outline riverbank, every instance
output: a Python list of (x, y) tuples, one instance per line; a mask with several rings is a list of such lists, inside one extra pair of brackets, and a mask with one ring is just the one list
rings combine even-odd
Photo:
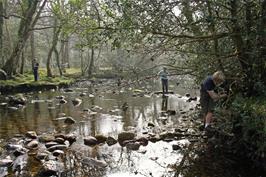
[(0, 90), (1, 94), (5, 94), (16, 93), (25, 92), (40, 91), (45, 90), (56, 89), (69, 86), (75, 82), (75, 78), (80, 74), (78, 70), (76, 69), (68, 69), (64, 75), (65, 76), (60, 76), (56, 75), (53, 77), (47, 77), (46, 74), (46, 70), (44, 69), (40, 69), (39, 74), (39, 80), (34, 82), (34, 78), (32, 72), (28, 72), (22, 75), (18, 75), (8, 80), (0, 80)]

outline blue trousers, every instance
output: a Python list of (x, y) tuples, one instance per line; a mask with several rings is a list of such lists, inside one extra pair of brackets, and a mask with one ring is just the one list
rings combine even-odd
[(34, 76), (34, 80), (37, 81), (38, 81), (38, 71), (39, 70), (35, 69), (33, 71)]
[(161, 79), (162, 84), (162, 88), (163, 94), (168, 93), (168, 79)]

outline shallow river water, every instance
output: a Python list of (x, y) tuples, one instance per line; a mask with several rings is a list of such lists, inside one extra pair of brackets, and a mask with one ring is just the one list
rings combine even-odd
[[(102, 145), (91, 147), (84, 145), (83, 139), (88, 136), (102, 135), (117, 138), (118, 134), (123, 131), (130, 131), (141, 137), (151, 133), (155, 135), (167, 131), (174, 131), (179, 128), (183, 131), (196, 137), (200, 136), (200, 132), (194, 127), (200, 125), (200, 120), (193, 120), (189, 118), (195, 109), (197, 101), (188, 102), (188, 97), (184, 96), (187, 90), (173, 87), (175, 94), (169, 94), (166, 98), (159, 94), (153, 94), (152, 90), (145, 88), (141, 88), (119, 89), (115, 90), (110, 89), (80, 88), (75, 85), (70, 93), (63, 90), (38, 92), (40, 93), (26, 93), (27, 101), (26, 105), (15, 110), (4, 107), (0, 107), (0, 137), (2, 142), (12, 137), (25, 134), (28, 131), (36, 131), (38, 135), (46, 133), (61, 133), (66, 134), (71, 133), (77, 135), (77, 140), (71, 147), (77, 154), (73, 154), (67, 152), (64, 160), (68, 170), (60, 175), (63, 176), (85, 176), (126, 177), (139, 177), (196, 176), (191, 173), (191, 175), (179, 173), (177, 169), (178, 165), (183, 162), (186, 151), (194, 140), (183, 137), (176, 139), (154, 142), (156, 143), (149, 142), (147, 146), (141, 146), (139, 150), (133, 151), (119, 145), (118, 143), (112, 146)], [(77, 162), (79, 158), (87, 156), (107, 163), (107, 167), (100, 169), (86, 168), (82, 166)], [(67, 125), (58, 119), (62, 113), (75, 119), (76, 123), (72, 125)], [(57, 96), (64, 96), (67, 103), (61, 105)], [(83, 101), (78, 105), (74, 106), (72, 102), (76, 97)], [(164, 114), (168, 110), (175, 111), (174, 115)], [(177, 145), (182, 148), (178, 150), (173, 150), (173, 145)], [(6, 171), (0, 167), (0, 174), (6, 174)], [(196, 97), (196, 92), (192, 91), (191, 95)], [(5, 96), (2, 96), (0, 100), (5, 101)], [(34, 167), (32, 167), (32, 174), (35, 173)], [(85, 96), (79, 96), (82, 92)], [(195, 153), (191, 158), (197, 156)]]

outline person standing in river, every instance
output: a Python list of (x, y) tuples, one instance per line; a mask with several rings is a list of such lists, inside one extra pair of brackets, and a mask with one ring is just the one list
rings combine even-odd
[(162, 92), (164, 96), (166, 92), (167, 94), (168, 92), (168, 77), (169, 73), (167, 72), (167, 68), (165, 67), (163, 67), (163, 71), (162, 69), (158, 74), (159, 78), (160, 77), (162, 85)]
[(38, 81), (38, 74), (39, 64), (35, 58), (33, 61), (33, 71), (34, 77), (34, 81)]
[(200, 102), (202, 114), (203, 115), (204, 127), (205, 129), (209, 126), (213, 119), (213, 114), (215, 103), (218, 100), (227, 96), (225, 93), (221, 93), (221, 94), (215, 92), (214, 89), (220, 85), (225, 81), (225, 77), (223, 73), (224, 72), (218, 71), (211, 76), (209, 76), (202, 82), (200, 92)]

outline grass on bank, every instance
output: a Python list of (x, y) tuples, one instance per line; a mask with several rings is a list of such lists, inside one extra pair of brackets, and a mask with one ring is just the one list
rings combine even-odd
[(26, 72), (22, 75), (20, 74), (15, 76), (11, 79), (7, 80), (0, 80), (0, 85), (3, 86), (14, 86), (23, 84), (36, 85), (43, 85), (52, 84), (56, 85), (63, 84), (69, 84), (73, 82), (75, 77), (76, 79), (80, 74), (80, 69), (76, 68), (67, 68), (65, 74), (64, 72), (64, 76), (60, 76), (57, 74), (52, 77), (47, 77), (46, 70), (47, 69), (40, 68), (38, 74), (39, 72), (39, 79), (36, 83), (34, 80), (34, 77), (33, 72), (30, 71)]

